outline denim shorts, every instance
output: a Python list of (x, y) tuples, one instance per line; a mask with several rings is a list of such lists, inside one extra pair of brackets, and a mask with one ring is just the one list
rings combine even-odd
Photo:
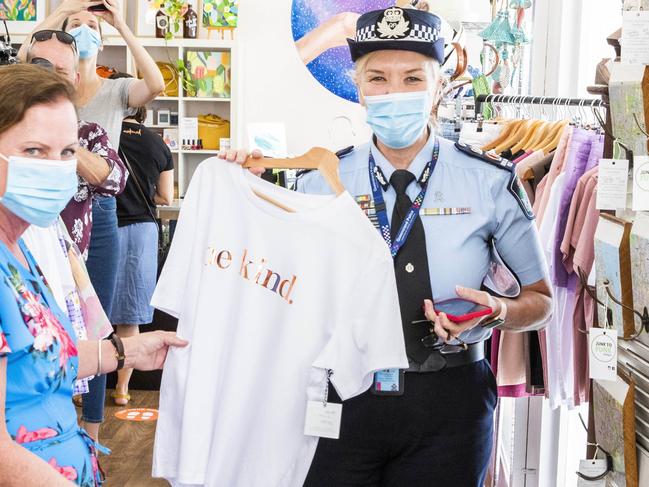
[(114, 325), (137, 325), (150, 324), (153, 320), (153, 308), (150, 304), (156, 284), (158, 243), (158, 227), (156, 223), (150, 222), (132, 224), (119, 228), (118, 233), (119, 262), (117, 276), (117, 284), (112, 309), (111, 320)]

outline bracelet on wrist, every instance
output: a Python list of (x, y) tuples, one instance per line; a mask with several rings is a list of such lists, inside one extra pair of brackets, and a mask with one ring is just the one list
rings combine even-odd
[(98, 354), (97, 352), (98, 358), (98, 363), (96, 376), (98, 377), (102, 375), (102, 348), (103, 340), (99, 340), (97, 341), (98, 347)]
[(125, 356), (123, 343), (121, 339), (118, 335), (114, 334), (110, 337), (110, 341), (115, 349), (115, 357), (117, 361), (117, 366), (116, 370), (120, 370), (124, 368)]

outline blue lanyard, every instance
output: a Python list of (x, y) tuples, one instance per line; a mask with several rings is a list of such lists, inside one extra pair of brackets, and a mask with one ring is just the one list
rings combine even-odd
[(395, 241), (392, 242), (390, 226), (385, 201), (383, 196), (383, 192), (389, 185), (380, 169), (376, 164), (370, 149), (369, 164), (369, 176), (372, 189), (375, 208), (381, 234), (390, 249), (393, 259), (405, 243), (419, 214), (420, 209), (423, 203), (427, 190), (428, 183), (433, 173), (437, 163), (439, 154), (439, 143), (436, 139), (433, 153), (433, 157), (426, 165), (418, 181), (421, 188), (419, 195), (415, 199), (398, 232), (395, 237)]

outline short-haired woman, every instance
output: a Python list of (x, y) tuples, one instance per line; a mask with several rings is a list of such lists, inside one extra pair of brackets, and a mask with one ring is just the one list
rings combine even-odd
[[(543, 323), (552, 309), (547, 270), (531, 209), (511, 165), (469, 147), (454, 144), (438, 136), (431, 122), (443, 90), (439, 64), (444, 61), (444, 40), (440, 36), (441, 19), (425, 11), (394, 7), (362, 14), (358, 19), (354, 38), (348, 41), (356, 69), (355, 82), (374, 137), (341, 159), (341, 180), (346, 189), (360, 201), (369, 201), (376, 225), (392, 251), (406, 348), (410, 364), (408, 370), (377, 374), (371, 390), (344, 403), (339, 440), (321, 438), (305, 487), (428, 487), (433, 486), (482, 487), (492, 447), (493, 415), (497, 399), (496, 381), (485, 356), (485, 343), (493, 327), (520, 332)], [(489, 268), (491, 249), (495, 248), (521, 282), (521, 295), (508, 300), (480, 290)], [(453, 322), (439, 307), (442, 301), (456, 297), (468, 301), (469, 310), (478, 304), (489, 308), (488, 315), (471, 319), (469, 313)], [(312, 195), (331, 192), (318, 172), (309, 172), (298, 181), (298, 190)], [(231, 161), (246, 161), (245, 151), (220, 154)], [(341, 402), (334, 388), (330, 386), (329, 402)]]

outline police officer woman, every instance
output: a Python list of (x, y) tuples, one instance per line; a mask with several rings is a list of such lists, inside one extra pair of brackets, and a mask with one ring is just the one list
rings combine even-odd
[[(551, 312), (551, 296), (544, 259), (529, 204), (509, 163), (437, 137), (428, 122), (441, 95), (439, 65), (443, 60), (444, 39), (439, 38), (440, 18), (426, 12), (396, 7), (364, 14), (358, 19), (356, 37), (348, 42), (356, 67), (356, 82), (374, 138), (341, 159), (340, 170), (343, 186), (361, 202), (372, 202), (364, 207), (391, 248), (394, 260), (405, 340), (410, 364), (409, 370), (377, 372), (371, 391), (344, 403), (340, 440), (321, 439), (307, 480), (306, 487), (482, 487), (492, 447), (493, 414), (497, 399), (496, 381), (485, 357), (485, 344), (494, 326), (511, 331), (525, 331), (542, 323)], [(517, 298), (506, 299), (481, 291), (495, 248), (522, 286)], [(493, 311), (487, 316), (453, 323), (444, 312), (435, 313), (433, 303), (457, 297), (487, 306)], [(316, 171), (301, 177), (297, 190), (309, 193), (330, 193), (329, 186)], [(233, 151), (221, 155), (231, 161), (243, 162), (247, 154)], [(335, 390), (331, 387), (329, 401), (340, 402)]]

